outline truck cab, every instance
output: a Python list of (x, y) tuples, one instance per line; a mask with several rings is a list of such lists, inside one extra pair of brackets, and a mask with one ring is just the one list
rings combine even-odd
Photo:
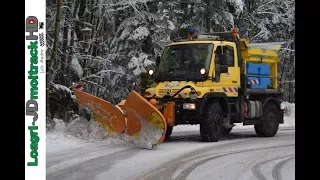
[[(230, 132), (235, 123), (242, 123), (245, 125), (254, 125), (258, 136), (272, 136), (276, 134), (279, 124), (283, 122), (283, 115), (280, 108), (281, 98), (281, 92), (277, 87), (277, 64), (279, 60), (277, 52), (281, 46), (276, 46), (275, 50), (265, 50), (258, 46), (250, 48), (247, 40), (238, 38), (237, 30), (235, 29), (231, 32), (206, 33), (194, 35), (189, 31), (185, 39), (180, 39), (166, 46), (161, 57), (156, 64), (156, 70), (150, 70), (149, 73), (154, 80), (152, 87), (147, 89), (144, 94), (145, 98), (150, 101), (152, 100), (159, 110), (163, 112), (167, 120), (167, 137), (169, 137), (174, 126), (181, 124), (200, 124), (200, 132), (201, 136), (204, 141), (218, 141), (221, 136)], [(258, 74), (247, 74), (262, 67), (270, 73), (265, 77)], [(269, 114), (273, 114), (273, 122), (268, 124), (266, 119)], [(172, 110), (166, 111), (168, 101), (172, 106)], [(271, 81), (266, 85), (261, 82), (266, 79)], [(254, 86), (253, 82), (258, 82), (260, 86)]]

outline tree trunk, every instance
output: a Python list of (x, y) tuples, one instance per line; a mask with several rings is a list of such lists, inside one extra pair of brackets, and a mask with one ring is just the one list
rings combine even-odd
[(210, 3), (210, 0), (207, 0), (205, 1), (206, 5), (206, 31), (209, 32), (210, 32), (211, 27), (210, 16), (210, 5), (209, 7)]
[(69, 12), (66, 12), (65, 23), (64, 21), (63, 36), (63, 46), (62, 50), (63, 54), (63, 58), (62, 60), (61, 67), (63, 74), (63, 75), (61, 79), (61, 84), (66, 86), (67, 85), (66, 81), (67, 77), (67, 62), (68, 52), (69, 34), (69, 23), (67, 22), (69, 15), (68, 17)]
[[(89, 48), (88, 55), (92, 56), (93, 54), (92, 55), (93, 51), (93, 47), (94, 47), (96, 42), (95, 35), (97, 29), (98, 17), (98, 11), (96, 7), (93, 11), (92, 16), (92, 23), (93, 25), (91, 33), (91, 43), (89, 44)], [(94, 6), (98, 5), (95, 2)]]
[(73, 21), (71, 31), (71, 37), (69, 49), (69, 53), (67, 65), (67, 77), (70, 77), (68, 78), (67, 79), (67, 86), (71, 86), (72, 82), (71, 75), (71, 68), (74, 49), (74, 41), (75, 31), (77, 23), (76, 19), (79, 8), (80, 2), (80, 0), (76, 0), (73, 13), (72, 20)]
[(56, 59), (56, 55), (58, 47), (59, 36), (60, 22), (60, 16), (61, 12), (62, 0), (57, 0), (57, 10), (56, 14), (55, 31), (55, 37), (54, 41), (53, 48), (50, 60), (49, 61), (47, 64), (47, 68), (46, 73), (47, 77), (46, 78), (46, 98), (47, 110), (49, 110), (49, 90), (51, 79), (52, 74), (51, 70), (53, 61)]

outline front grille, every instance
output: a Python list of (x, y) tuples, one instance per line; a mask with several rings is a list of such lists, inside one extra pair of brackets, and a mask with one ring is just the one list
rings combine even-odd
[[(170, 89), (159, 89), (158, 94), (158, 96), (162, 96), (167, 95), (167, 91)], [(181, 89), (171, 89), (171, 91), (172, 91), (170, 95), (172, 95), (179, 91)]]

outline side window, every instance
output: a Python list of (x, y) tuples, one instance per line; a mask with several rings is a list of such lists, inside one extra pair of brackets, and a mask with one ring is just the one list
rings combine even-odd
[(220, 80), (220, 78), (221, 70), (220, 72), (221, 62), (221, 58), (222, 48), (221, 46), (217, 46), (217, 47), (214, 53), (215, 55), (215, 75), (216, 79), (219, 83)]
[(220, 65), (221, 61), (220, 63), (221, 59), (221, 56), (222, 50), (221, 46), (217, 46), (216, 50), (215, 51), (215, 63), (216, 65)]
[(226, 60), (225, 65), (227, 65), (229, 67), (234, 67), (234, 48), (231, 46), (224, 46), (223, 49), (223, 53), (227, 54), (226, 55)]

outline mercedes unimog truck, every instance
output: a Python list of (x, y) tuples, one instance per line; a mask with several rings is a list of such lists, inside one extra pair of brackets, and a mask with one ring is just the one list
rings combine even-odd
[[(181, 33), (184, 38), (179, 39), (165, 47), (163, 54), (157, 61), (155, 70), (149, 70), (149, 74), (154, 80), (153, 86), (144, 92), (144, 97), (154, 104), (158, 109), (164, 113), (166, 119), (167, 125), (166, 137), (170, 137), (173, 127), (182, 124), (200, 124), (200, 133), (203, 141), (213, 142), (218, 141), (223, 134), (228, 134), (234, 126), (234, 123), (243, 123), (243, 125), (253, 125), (257, 135), (269, 137), (274, 136), (277, 132), (279, 124), (283, 123), (283, 112), (280, 105), (282, 93), (278, 88), (277, 75), (277, 67), (280, 60), (279, 57), (280, 43), (266, 43), (248, 44), (248, 39), (239, 39), (238, 30), (234, 28), (232, 32), (194, 34), (194, 30), (189, 29)], [(165, 108), (168, 106), (172, 108)]]
[(264, 137), (273, 137), (277, 132), (280, 124), (284, 122), (281, 104), (282, 91), (278, 89), (277, 75), (278, 77), (277, 66), (280, 61), (279, 57), (280, 43), (249, 43), (247, 39), (240, 38), (236, 28), (229, 32), (195, 33), (194, 28), (180, 30), (180, 37), (170, 44), (166, 46), (162, 54), (156, 61), (156, 68), (148, 71), (149, 79), (153, 80), (152, 86), (144, 90), (142, 95), (132, 89), (126, 100), (121, 101), (117, 106), (113, 105), (107, 101), (91, 95), (81, 90), (82, 85), (78, 83), (72, 87), (79, 106), (92, 112), (92, 119), (99, 121), (106, 130), (107, 134), (115, 133), (132, 138), (131, 142), (141, 147), (152, 149), (161, 143), (171, 135), (174, 126), (186, 124), (200, 124), (200, 134), (203, 141), (208, 142), (218, 142), (222, 135), (228, 134), (237, 122), (246, 125), (253, 125), (257, 135)]

